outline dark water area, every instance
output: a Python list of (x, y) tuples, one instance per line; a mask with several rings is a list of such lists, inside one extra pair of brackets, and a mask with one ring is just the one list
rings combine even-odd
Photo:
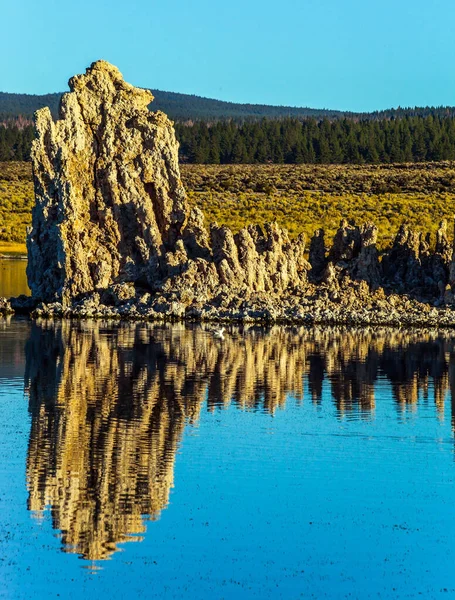
[(26, 271), (27, 261), (22, 259), (0, 259), (0, 297), (4, 297), (8, 298), (21, 295), (21, 294), (30, 295), (30, 291), (27, 282)]
[(13, 319), (0, 321), (0, 597), (11, 598), (83, 597), (224, 598), (372, 598), (455, 597), (454, 431), (455, 427), (455, 338), (452, 334), (331, 328), (230, 328), (224, 339), (217, 339), (209, 327), (137, 323), (41, 322)]

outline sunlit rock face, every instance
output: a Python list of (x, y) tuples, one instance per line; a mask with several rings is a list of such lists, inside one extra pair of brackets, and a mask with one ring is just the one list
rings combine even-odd
[(27, 273), (32, 294), (38, 301), (62, 303), (64, 307), (88, 293), (106, 290), (113, 284), (132, 282), (136, 289), (175, 291), (183, 288), (191, 295), (195, 288), (209, 298), (223, 286), (230, 290), (265, 291), (282, 291), (305, 280), (304, 239), (291, 241), (285, 232), (273, 226), (262, 231), (258, 228), (245, 230), (235, 237), (227, 228), (214, 227), (207, 232), (200, 211), (190, 212), (180, 178), (178, 163), (178, 146), (171, 121), (161, 112), (151, 113), (147, 107), (154, 98), (150, 92), (125, 83), (117, 68), (104, 61), (92, 63), (86, 74), (73, 77), (69, 83), (71, 92), (63, 95), (60, 107), (60, 118), (54, 123), (47, 107), (38, 111), (35, 118), (37, 137), (33, 144), (32, 157), (36, 204), (33, 211), (32, 229), (27, 238), (29, 261)]
[(54, 123), (48, 108), (36, 112), (37, 138), (34, 142), (32, 156), (36, 204), (34, 209), (32, 230), (28, 238), (29, 265), (28, 278), (33, 295), (47, 301), (59, 299), (69, 300), (85, 292), (107, 287), (119, 279), (137, 281), (148, 276), (167, 247), (174, 244), (186, 218), (185, 194), (180, 178), (178, 163), (178, 148), (171, 121), (162, 113), (149, 112), (147, 107), (153, 99), (151, 92), (126, 84), (117, 68), (104, 61), (92, 63), (85, 75), (75, 76), (69, 82), (71, 92), (63, 95), (60, 107), (60, 119)]

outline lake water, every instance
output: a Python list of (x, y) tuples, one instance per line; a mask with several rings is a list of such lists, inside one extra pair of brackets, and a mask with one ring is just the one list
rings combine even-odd
[(0, 597), (11, 598), (312, 598), (455, 598), (455, 477), (455, 337), (394, 330), (355, 330), (328, 328), (229, 328), (224, 340), (216, 339), (209, 327), (95, 322), (35, 322), (12, 319), (0, 321)]
[(27, 261), (19, 259), (0, 259), (0, 297), (6, 297), (8, 298), (22, 294), (30, 295), (30, 292), (27, 283), (26, 272)]

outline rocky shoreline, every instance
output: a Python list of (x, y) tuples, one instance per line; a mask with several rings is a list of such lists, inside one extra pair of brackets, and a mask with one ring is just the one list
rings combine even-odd
[(380, 326), (406, 328), (455, 328), (455, 309), (448, 306), (436, 306), (392, 293), (386, 294), (382, 288), (373, 293), (361, 282), (353, 282), (349, 292), (334, 297), (327, 288), (315, 285), (311, 295), (298, 295), (277, 299), (266, 297), (249, 298), (248, 302), (239, 298), (224, 302), (220, 299), (219, 305), (207, 304), (202, 305), (192, 304), (186, 306), (176, 298), (163, 297), (122, 299), (118, 297), (109, 305), (100, 303), (100, 294), (90, 295), (76, 304), (65, 308), (59, 303), (37, 304), (30, 298), (24, 296), (8, 300), (0, 298), (0, 315), (29, 315), (35, 319), (107, 319), (162, 322), (171, 321), (241, 323), (262, 324), (317, 325)]

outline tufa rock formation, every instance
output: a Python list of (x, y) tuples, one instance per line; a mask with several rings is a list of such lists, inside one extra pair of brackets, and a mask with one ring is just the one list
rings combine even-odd
[[(330, 247), (326, 247), (324, 230), (317, 230), (309, 246), (309, 263), (305, 257), (305, 236), (293, 240), (278, 225), (248, 226), (235, 235), (228, 227), (213, 224), (207, 229), (200, 209), (190, 209), (179, 175), (178, 150), (172, 123), (164, 114), (147, 110), (153, 94), (125, 83), (117, 68), (104, 61), (97, 61), (83, 74), (69, 81), (71, 91), (62, 97), (59, 120), (54, 123), (47, 107), (36, 112), (36, 136), (32, 151), (36, 203), (27, 242), (29, 257), (27, 273), (36, 316), (123, 317), (138, 319), (228, 319), (315, 322), (454, 326), (455, 264), (445, 222), (441, 222), (433, 250), (429, 239), (402, 225), (389, 251), (381, 258), (376, 247), (377, 229), (373, 223), (358, 226), (343, 219)], [(11, 307), (18, 312), (31, 311), (29, 300), (13, 298)], [(0, 314), (7, 312), (9, 306), (0, 304)]]
[(179, 175), (178, 148), (171, 121), (162, 113), (149, 111), (147, 107), (153, 99), (151, 92), (126, 84), (117, 68), (104, 61), (97, 61), (82, 75), (74, 77), (69, 82), (71, 91), (62, 97), (59, 119), (55, 124), (47, 107), (36, 112), (37, 137), (33, 144), (32, 157), (36, 201), (28, 243), (29, 263), (27, 273), (33, 297), (46, 303), (59, 302), (65, 308), (92, 292), (106, 292), (115, 284), (133, 283), (135, 290), (177, 292), (193, 296), (201, 293), (207, 300), (222, 292), (283, 292), (304, 282), (308, 265), (304, 259), (304, 237), (291, 241), (286, 233), (273, 224), (263, 231), (259, 228), (244, 229), (235, 237), (228, 228), (213, 225), (209, 233), (205, 228), (202, 215), (197, 209), (190, 211)]
[(60, 118), (55, 124), (47, 107), (36, 112), (37, 139), (33, 143), (32, 158), (36, 204), (33, 211), (32, 229), (27, 240), (29, 259), (27, 274), (32, 295), (46, 302), (59, 300), (67, 304), (84, 293), (107, 288), (117, 281), (152, 282), (157, 278), (160, 264), (168, 248), (173, 248), (187, 219), (187, 206), (178, 168), (177, 144), (171, 122), (162, 112), (152, 113), (146, 108), (154, 98), (149, 91), (136, 88), (124, 82), (118, 68), (99, 60), (90, 67), (85, 75), (73, 77), (69, 83), (71, 92), (63, 95), (60, 107)]

